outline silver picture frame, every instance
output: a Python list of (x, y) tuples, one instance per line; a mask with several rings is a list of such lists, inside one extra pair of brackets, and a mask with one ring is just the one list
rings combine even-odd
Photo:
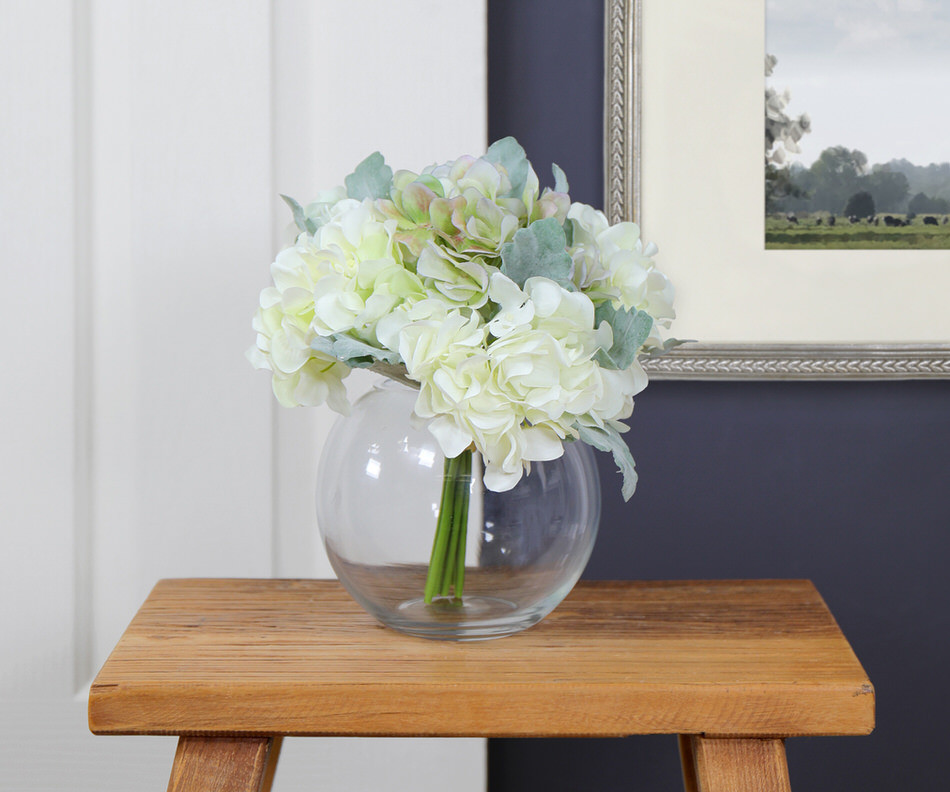
[[(805, 344), (801, 345), (749, 344), (732, 345), (689, 343), (675, 349), (665, 355), (644, 360), (644, 367), (653, 379), (736, 380), (750, 379), (865, 380), (929, 379), (950, 378), (950, 344)], [(605, 0), (604, 184), (606, 213), (611, 223), (627, 220), (637, 222), (640, 215), (639, 175), (641, 171), (640, 96), (642, 64), (639, 44), (641, 32), (641, 0)]]

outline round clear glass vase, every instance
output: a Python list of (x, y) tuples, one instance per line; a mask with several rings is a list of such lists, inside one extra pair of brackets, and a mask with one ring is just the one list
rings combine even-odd
[(455, 640), (487, 639), (511, 634), (534, 625), (556, 607), (572, 589), (590, 557), (600, 517), (600, 485), (591, 448), (581, 442), (565, 442), (565, 453), (558, 460), (532, 463), (530, 470), (511, 491), (496, 493), (483, 487), (481, 461), (477, 452), (470, 453), (470, 475), (463, 480), (465, 514), (454, 543), (447, 539), (444, 545), (452, 548), (451, 584), (431, 591), (428, 584), (441, 563), (435, 563), (445, 494), (449, 468), (434, 437), (423, 427), (414, 426), (410, 417), (418, 392), (397, 382), (386, 380), (356, 402), (350, 416), (337, 419), (320, 459), (316, 497), (318, 524), (329, 559), (346, 591), (371, 615), (394, 629), (422, 637)]

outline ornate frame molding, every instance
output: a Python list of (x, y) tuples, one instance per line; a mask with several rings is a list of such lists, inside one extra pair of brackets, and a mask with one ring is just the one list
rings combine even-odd
[[(644, 360), (644, 367), (654, 379), (734, 380), (741, 379), (927, 379), (950, 378), (950, 344), (840, 345), (715, 345), (687, 344), (661, 357)], [(604, 184), (606, 213), (612, 224), (625, 219), (637, 221), (640, 215), (639, 179), (641, 156), (640, 125), (640, 91), (641, 67), (639, 42), (641, 33), (641, 0), (605, 0)]]
[(731, 380), (744, 379), (809, 379), (813, 380), (852, 379), (876, 380), (887, 379), (927, 379), (950, 378), (950, 356), (946, 347), (939, 345), (882, 345), (870, 346), (848, 345), (805, 345), (770, 347), (763, 345), (692, 345), (675, 349), (665, 355), (644, 361), (644, 367), (653, 379)]

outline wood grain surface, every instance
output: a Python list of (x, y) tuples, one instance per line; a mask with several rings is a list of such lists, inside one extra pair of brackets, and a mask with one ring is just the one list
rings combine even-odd
[(686, 792), (790, 792), (789, 777), (783, 741), (779, 739), (737, 739), (705, 738), (694, 735), (680, 737), (681, 757), (683, 762), (684, 784)]
[(182, 737), (178, 743), (167, 792), (268, 792), (277, 760), (276, 756), (279, 746), (273, 739), (260, 738), (206, 737)]
[(580, 583), (559, 608), (533, 629), (500, 640), (468, 643), (437, 642), (406, 636), (379, 625), (352, 601), (337, 582), (308, 580), (196, 580), (159, 581), (94, 681), (89, 698), (89, 724), (94, 733), (165, 734), (469, 736), (612, 736), (659, 733), (759, 736), (867, 734), (874, 725), (874, 689), (816, 589), (807, 581), (592, 582)]

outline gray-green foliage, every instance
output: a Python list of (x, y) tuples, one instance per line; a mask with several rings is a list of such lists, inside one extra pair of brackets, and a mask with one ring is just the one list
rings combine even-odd
[(494, 142), (487, 150), (485, 157), (490, 162), (501, 165), (507, 172), (511, 187), (510, 191), (501, 197), (508, 197), (521, 198), (524, 192), (530, 166), (525, 151), (514, 137), (509, 136)]
[(522, 288), (529, 277), (542, 276), (555, 281), (564, 288), (571, 291), (575, 290), (571, 277), (572, 259), (566, 251), (566, 240), (564, 230), (555, 218), (545, 218), (517, 231), (512, 241), (504, 244), (501, 249), (502, 265), (500, 271)]
[(393, 180), (393, 171), (385, 162), (381, 153), (377, 151), (370, 155), (357, 166), (354, 172), (344, 179), (348, 197), (359, 200), (363, 200), (367, 198), (388, 198), (391, 192)]
[(280, 196), (291, 209), (293, 213), (293, 218), (296, 225), (300, 231), (313, 235), (316, 231), (318, 227), (312, 218), (307, 217), (303, 208), (296, 200), (286, 195), (281, 194)]
[(595, 312), (595, 325), (599, 327), (602, 322), (607, 322), (613, 332), (613, 342), (609, 350), (599, 349), (594, 358), (602, 367), (621, 370), (628, 368), (634, 361), (638, 352), (648, 337), (653, 327), (653, 318), (645, 312), (634, 309), (616, 309), (607, 301), (598, 306)]
[(568, 247), (573, 246), (573, 229), (574, 231), (573, 221), (569, 219), (566, 219), (562, 226), (562, 229), (565, 235), (565, 240)]
[(629, 500), (635, 492), (638, 477), (635, 468), (635, 464), (629, 448), (619, 433), (611, 427), (583, 426), (576, 423), (575, 428), (578, 432), (580, 440), (602, 451), (610, 452), (623, 477), (622, 494), (625, 501)]
[(671, 350), (687, 343), (694, 343), (694, 339), (686, 339), (668, 338), (661, 343), (648, 346), (643, 349), (644, 353), (651, 357), (659, 357), (667, 353)]
[(397, 353), (384, 349), (377, 348), (344, 334), (335, 334), (329, 337), (318, 336), (311, 343), (311, 348), (316, 351), (336, 357), (351, 368), (368, 368), (372, 366), (378, 361), (395, 365), (402, 362), (400, 357)]

